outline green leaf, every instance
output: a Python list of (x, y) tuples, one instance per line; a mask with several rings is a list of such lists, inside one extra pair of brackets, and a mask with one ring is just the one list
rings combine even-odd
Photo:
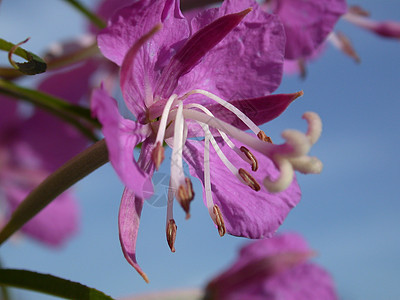
[(12, 235), (50, 203), (58, 196), (74, 184), (95, 170), (109, 161), (107, 148), (104, 139), (103, 139), (77, 155), (50, 175), (37, 187), (29, 194), (13, 213), (5, 226), (0, 230), (0, 245)]
[(56, 296), (67, 299), (94, 300), (114, 300), (111, 297), (97, 290), (78, 283), (47, 274), (43, 274), (26, 270), (6, 269), (0, 269), (0, 284), (34, 291)]
[[(27, 39), (16, 45), (7, 41), (0, 39), (0, 49), (10, 52), (8, 56), (10, 63), (14, 68), (27, 75), (34, 75), (42, 73), (46, 71), (47, 65), (43, 59), (36, 55), (20, 47), (19, 46), (27, 42), (29, 39), (28, 37)], [(28, 61), (24, 63), (15, 62), (12, 58), (13, 53)]]

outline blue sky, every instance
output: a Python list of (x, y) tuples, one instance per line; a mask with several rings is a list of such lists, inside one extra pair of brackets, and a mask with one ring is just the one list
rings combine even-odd
[[(400, 275), (400, 198), (399, 194), (400, 160), (397, 155), (400, 149), (400, 92), (400, 41), (383, 40), (367, 32), (341, 21), (336, 28), (350, 37), (363, 62), (359, 66), (330, 46), (320, 59), (309, 65), (307, 78), (303, 81), (297, 77), (285, 77), (278, 92), (286, 93), (303, 90), (305, 95), (294, 102), (282, 116), (262, 128), (278, 143), (281, 131), (287, 128), (306, 129), (306, 124), (301, 118), (302, 113), (309, 110), (318, 112), (324, 123), (323, 136), (311, 152), (324, 162), (324, 169), (321, 175), (298, 175), (303, 194), (302, 202), (290, 213), (281, 230), (300, 231), (319, 254), (315, 260), (332, 272), (342, 300), (400, 299), (399, 281)], [(246, 240), (229, 236), (220, 238), (199, 196), (193, 202), (192, 219), (184, 221), (184, 214), (176, 210), (178, 233), (175, 253), (171, 254), (165, 240), (165, 208), (146, 205), (143, 212), (137, 250), (139, 262), (152, 282), (147, 285), (125, 261), (118, 242), (117, 221), (118, 207), (123, 187), (110, 165), (106, 165), (75, 186), (82, 205), (82, 224), (79, 234), (61, 251), (51, 250), (29, 240), (9, 241), (0, 251), (1, 258), (6, 267), (30, 269), (63, 277), (98, 288), (115, 297), (169, 288), (188, 287), (200, 287), (213, 275), (226, 266), (234, 259), (237, 250)], [(29, 48), (39, 53), (51, 40), (72, 37), (82, 31), (84, 21), (62, 1), (43, 0), (39, 2), (16, 0), (3, 0), (0, 9), (0, 37), (16, 42), (31, 36)], [(361, 4), (377, 19), (400, 19), (400, 2), (384, 0), (379, 1), (363, 0)], [(21, 299), (54, 299), (36, 294), (29, 294), (13, 291)], [(201, 194), (200, 185), (195, 182), (196, 195)]]

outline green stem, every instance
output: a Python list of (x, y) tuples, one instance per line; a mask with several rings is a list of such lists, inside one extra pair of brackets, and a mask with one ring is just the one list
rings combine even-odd
[(49, 204), (58, 196), (77, 182), (85, 177), (109, 161), (107, 148), (104, 138), (70, 160), (65, 164), (49, 176), (37, 187), (33, 190), (17, 208), (12, 215), (10, 219), (0, 232), (0, 245), (5, 241), (44, 208)]
[[(0, 295), (1, 295), (0, 299), (3, 300), (10, 300), (11, 298), (9, 290), (6, 285), (0, 284), (0, 288), (1, 290)], [(3, 269), (3, 265), (1, 261), (0, 262), (0, 270)]]
[(0, 284), (5, 284), (13, 287), (25, 289), (59, 297), (67, 299), (94, 300), (112, 300), (114, 299), (98, 290), (88, 287), (82, 284), (51, 275), (34, 272), (26, 270), (8, 269), (0, 269)]
[(0, 79), (0, 93), (10, 96), (17, 99), (21, 99), (31, 103), (53, 114), (72, 125), (93, 141), (97, 141), (97, 137), (93, 133), (91, 129), (83, 125), (78, 119), (82, 119), (91, 125), (89, 126), (99, 128), (101, 127), (98, 121), (92, 118), (89, 109), (76, 105), (71, 104), (61, 99), (42, 92), (21, 87), (11, 82)]
[(93, 13), (77, 0), (63, 0), (65, 1), (69, 3), (69, 4), (73, 6), (89, 19), (91, 22), (99, 28), (102, 29), (106, 27), (106, 25), (104, 21), (96, 15)]

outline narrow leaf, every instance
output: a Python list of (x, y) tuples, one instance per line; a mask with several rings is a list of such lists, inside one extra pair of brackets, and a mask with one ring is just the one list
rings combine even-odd
[(97, 290), (78, 283), (47, 274), (43, 274), (25, 270), (7, 269), (0, 269), (0, 284), (34, 291), (69, 299), (92, 300), (114, 300), (111, 297)]
[[(0, 50), (4, 50), (9, 52), (8, 57), (10, 63), (14, 68), (27, 75), (33, 75), (42, 73), (46, 71), (47, 66), (44, 60), (38, 56), (20, 47), (19, 46), (27, 42), (29, 39), (29, 38), (17, 44), (16, 45), (7, 41), (0, 39)], [(15, 62), (12, 58), (13, 53), (27, 60), (27, 62), (21, 63)]]
[(0, 232), (0, 245), (12, 235), (63, 192), (80, 180), (104, 164), (109, 161), (107, 149), (104, 138), (70, 160), (43, 181), (38, 187), (33, 190), (17, 208), (12, 215), (10, 219)]

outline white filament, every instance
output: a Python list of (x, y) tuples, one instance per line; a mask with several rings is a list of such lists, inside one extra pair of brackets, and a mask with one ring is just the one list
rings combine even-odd
[(157, 145), (159, 141), (160, 142), (162, 146), (163, 143), (166, 127), (169, 114), (173, 103), (178, 96), (175, 94), (169, 98), (164, 107), (160, 122), (158, 131), (157, 133), (155, 145)]
[(184, 177), (182, 157), (183, 143), (184, 120), (182, 112), (183, 108), (181, 100), (178, 105), (177, 113), (176, 113), (174, 129), (173, 148), (171, 160), (171, 185), (176, 193), (180, 185), (184, 183)]
[(260, 128), (241, 111), (233, 105), (225, 100), (207, 91), (200, 89), (195, 89), (185, 94), (184, 96), (180, 97), (180, 101), (185, 99), (189, 96), (193, 94), (201, 94), (211, 99), (220, 104), (227, 109), (236, 115), (242, 122), (246, 124), (247, 127), (257, 135), (260, 131)]

